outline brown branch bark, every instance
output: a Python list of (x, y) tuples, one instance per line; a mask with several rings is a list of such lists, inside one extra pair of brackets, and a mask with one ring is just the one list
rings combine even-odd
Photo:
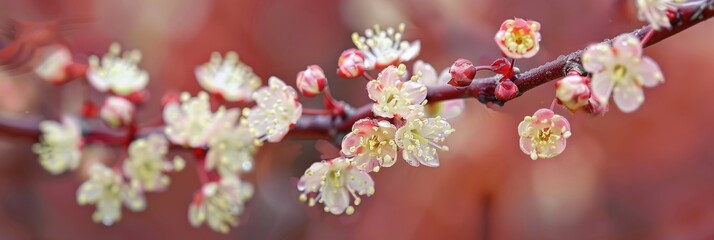
[[(358, 108), (347, 111), (345, 116), (335, 117), (314, 115), (304, 116), (296, 123), (289, 136), (328, 138), (335, 135), (339, 132), (345, 132), (350, 130), (353, 123), (360, 119), (373, 116), (370, 103)], [(579, 63), (582, 55), (583, 49), (566, 55), (562, 55), (554, 60), (537, 67), (516, 75), (512, 80), (518, 87), (520, 91), (519, 96), (531, 89), (561, 78), (565, 76), (566, 65), (570, 62)], [(450, 86), (437, 87), (428, 89), (427, 101), (432, 102), (462, 98), (475, 98), (485, 104), (494, 104), (503, 105), (504, 103), (495, 97), (494, 91), (499, 77), (476, 78), (469, 87), (457, 88)], [(648, 47), (706, 20), (714, 16), (714, 1), (709, 0), (704, 2), (684, 4), (679, 10), (679, 17), (673, 24), (672, 29), (659, 31), (654, 33), (644, 47)], [(38, 125), (41, 119), (37, 117), (15, 118), (8, 118), (0, 117), (0, 134), (33, 138), (37, 138), (40, 133)], [(100, 122), (88, 122), (85, 126), (85, 135), (109, 141), (120, 139), (126, 137), (127, 131), (113, 130), (102, 127)], [(162, 131), (163, 127), (152, 127), (139, 130), (138, 137)], [(649, 25), (632, 31), (632, 33), (641, 39), (652, 29)], [(610, 38), (602, 42), (611, 43)]]

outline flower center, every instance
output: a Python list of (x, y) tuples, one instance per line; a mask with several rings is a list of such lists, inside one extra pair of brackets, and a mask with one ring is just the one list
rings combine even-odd
[(517, 30), (511, 29), (508, 34), (505, 40), (505, 44), (509, 50), (515, 52), (520, 53), (524, 53), (533, 47), (535, 42), (533, 38), (522, 29)]
[(624, 79), (628, 72), (626, 67), (620, 64), (616, 64), (613, 70), (613, 79), (616, 81), (620, 81)]

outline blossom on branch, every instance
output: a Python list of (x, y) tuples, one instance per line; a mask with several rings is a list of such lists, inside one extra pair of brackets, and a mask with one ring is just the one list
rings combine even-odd
[(408, 119), (405, 125), (397, 130), (395, 140), (397, 144), (402, 150), (402, 156), (406, 162), (413, 166), (418, 166), (421, 164), (430, 167), (439, 167), (439, 157), (436, 150), (448, 151), (448, 147), (443, 144), (445, 138), (455, 131), (448, 122), (438, 116), (434, 118), (418, 119)]
[(381, 29), (379, 25), (375, 25), (372, 29), (365, 30), (365, 36), (361, 36), (355, 32), (352, 36), (352, 40), (358, 49), (364, 54), (365, 58), (364, 65), (366, 70), (380, 69), (392, 65), (396, 65), (412, 59), (417, 56), (420, 50), (420, 43), (418, 40), (410, 43), (401, 39), (405, 30), (405, 26), (402, 22), (396, 31), (390, 27), (385, 31)]
[(173, 143), (187, 147), (201, 147), (207, 144), (210, 139), (215, 136), (222, 126), (235, 122), (239, 115), (239, 111), (233, 109), (227, 110), (222, 106), (215, 112), (211, 111), (208, 94), (204, 92), (199, 92), (197, 96), (192, 98), (189, 93), (185, 92), (181, 94), (181, 103), (172, 102), (167, 104), (164, 108), (163, 113), (164, 122), (166, 123), (165, 132), (168, 139)]
[(566, 146), (566, 139), (571, 136), (570, 126), (567, 120), (563, 117), (556, 114), (550, 109), (541, 109), (535, 112), (533, 116), (526, 116), (522, 122), (518, 125), (518, 131), (520, 138), (520, 147), (523, 152), (531, 157), (532, 161), (541, 158), (552, 158), (562, 153)]
[(220, 53), (216, 52), (212, 53), (210, 61), (200, 66), (196, 67), (195, 74), (201, 87), (210, 93), (218, 95), (228, 101), (251, 101), (251, 95), (261, 85), (261, 80), (253, 71), (251, 67), (241, 62), (236, 52), (230, 51), (222, 58)]
[(509, 19), (503, 22), (499, 30), (495, 36), (495, 41), (505, 56), (516, 59), (533, 57), (539, 50), (539, 43), (541, 39), (540, 30), (540, 23), (533, 21), (529, 21), (519, 18)]
[(206, 170), (211, 170), (216, 169), (221, 176), (225, 176), (234, 175), (240, 172), (246, 172), (252, 170), (254, 161), (253, 156), (257, 147), (255, 138), (250, 132), (248, 127), (242, 124), (237, 126), (232, 124), (225, 126), (223, 130), (218, 131), (217, 135), (208, 142), (209, 148), (206, 157), (205, 166)]
[(193, 202), (189, 205), (188, 218), (191, 225), (199, 228), (205, 221), (212, 230), (223, 233), (228, 233), (230, 226), (234, 227), (238, 225), (238, 216), (243, 212), (245, 202), (253, 196), (253, 187), (249, 184), (243, 182), (236, 177), (223, 176), (219, 182), (212, 182), (204, 184), (200, 191), (195, 196)]
[(121, 49), (119, 43), (112, 43), (109, 48), (109, 52), (100, 59), (96, 56), (90, 56), (88, 60), (89, 62), (89, 68), (87, 71), (87, 78), (92, 86), (100, 92), (104, 92), (111, 91), (111, 93), (122, 96), (126, 96), (143, 89), (147, 86), (149, 79), (148, 73), (137, 66), (141, 59), (141, 51), (135, 50), (124, 52), (120, 57)]
[(569, 75), (564, 78), (560, 80), (556, 84), (556, 97), (559, 103), (570, 110), (575, 111), (579, 109), (588, 105), (591, 96), (590, 87), (590, 78), (576, 74), (574, 75)]
[[(451, 78), (451, 75), (448, 68), (443, 70), (438, 77), (436, 71), (433, 66), (420, 60), (419, 60), (414, 63), (414, 74), (419, 76), (417, 81), (423, 84), (427, 87), (434, 87), (449, 86), (449, 82)], [(465, 101), (462, 99), (455, 99), (453, 100), (449, 100), (430, 103), (426, 105), (424, 110), (428, 117), (433, 117), (440, 116), (446, 119), (452, 119), (459, 116), (463, 111), (465, 107)]]
[(92, 204), (96, 205), (96, 209), (92, 216), (93, 221), (109, 226), (121, 219), (121, 207), (122, 203), (128, 208), (133, 211), (143, 211), (146, 206), (146, 201), (141, 191), (132, 187), (124, 182), (120, 174), (100, 163), (96, 163), (91, 166), (89, 170), (89, 179), (80, 186), (77, 191), (77, 202), (81, 205)]
[(668, 15), (668, 11), (675, 12), (677, 8), (676, 3), (681, 2), (686, 2), (686, 0), (636, 0), (636, 4), (638, 11), (638, 19), (649, 22), (653, 29), (658, 31), (664, 28), (670, 29), (671, 27), (670, 19)]
[(389, 122), (384, 120), (362, 119), (353, 124), (352, 131), (345, 136), (341, 144), (342, 152), (345, 156), (353, 158), (352, 160), (358, 169), (365, 171), (378, 171), (380, 167), (390, 167), (397, 161), (397, 146), (394, 139), (397, 128)]
[(81, 158), (82, 135), (78, 120), (64, 116), (61, 123), (53, 121), (43, 121), (40, 125), (40, 130), (43, 132), (39, 139), (39, 143), (33, 144), (32, 151), (39, 155), (39, 161), (43, 168), (53, 174), (58, 174), (63, 173), (68, 170), (73, 170), (78, 168)]
[(643, 87), (653, 87), (665, 81), (658, 65), (651, 58), (642, 56), (642, 46), (638, 38), (630, 34), (624, 34), (614, 38), (612, 46), (605, 43), (593, 45), (587, 48), (582, 58), (583, 65), (586, 71), (592, 73), (592, 92), (603, 104), (607, 103), (612, 93), (616, 105), (624, 112), (634, 112), (644, 101)]
[(261, 88), (253, 94), (253, 98), (257, 105), (251, 110), (244, 109), (244, 114), (251, 133), (262, 141), (279, 142), (283, 138), (302, 115), (302, 105), (297, 99), (297, 95), (294, 89), (276, 77), (269, 78), (269, 86)]
[(423, 83), (416, 81), (418, 76), (412, 81), (402, 81), (401, 78), (406, 74), (405, 66), (401, 64), (399, 68), (392, 66), (385, 68), (379, 75), (377, 79), (370, 81), (367, 85), (368, 97), (376, 102), (372, 107), (374, 114), (381, 117), (406, 117), (410, 115), (415, 111), (419, 112), (423, 111), (423, 107), (427, 93), (427, 89)]
[(163, 173), (170, 171), (180, 170), (180, 166), (184, 165), (181, 158), (176, 158), (173, 163), (165, 160), (168, 152), (168, 142), (165, 137), (159, 134), (153, 134), (145, 138), (138, 139), (132, 142), (129, 147), (129, 154), (128, 159), (124, 161), (123, 168), (124, 172), (130, 180), (132, 187), (138, 188), (144, 191), (150, 192), (157, 191), (162, 191), (169, 185), (170, 181), (169, 177)]
[(315, 162), (308, 168), (300, 179), (297, 186), (298, 190), (302, 192), (299, 199), (304, 202), (308, 201), (309, 206), (313, 206), (317, 203), (323, 203), (325, 212), (329, 212), (336, 215), (344, 213), (350, 215), (354, 213), (354, 207), (351, 205), (350, 196), (355, 199), (351, 202), (356, 206), (360, 204), (361, 198), (357, 195), (362, 195), (371, 196), (375, 193), (374, 182), (367, 172), (362, 171), (355, 167), (353, 165), (349, 159), (340, 157), (327, 161)]

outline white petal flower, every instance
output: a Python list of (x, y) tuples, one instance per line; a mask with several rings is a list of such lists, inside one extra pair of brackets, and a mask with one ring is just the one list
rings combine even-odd
[(637, 109), (644, 101), (643, 86), (648, 87), (653, 87), (663, 82), (664, 78), (659, 68), (655, 62), (649, 58), (642, 56), (642, 46), (639, 40), (634, 36), (630, 34), (624, 34), (614, 38), (612, 46), (604, 43), (594, 45), (589, 47), (585, 52), (582, 59), (583, 65), (588, 72), (592, 73), (592, 93), (605, 105), (612, 94), (614, 94), (615, 104), (624, 112), (631, 112)]
[(133, 211), (143, 211), (146, 206), (146, 202), (142, 192), (124, 183), (120, 174), (107, 167), (98, 163), (91, 166), (89, 170), (89, 179), (80, 186), (77, 191), (77, 202), (81, 205), (92, 204), (96, 205), (96, 209), (91, 218), (96, 222), (100, 222), (108, 226), (113, 224), (121, 219), (121, 208), (122, 202), (128, 208)]
[(342, 149), (341, 152), (346, 156), (353, 157), (353, 161), (356, 167), (364, 171), (378, 171), (380, 167), (390, 167), (397, 161), (397, 146), (394, 140), (396, 127), (387, 121), (381, 121), (369, 119), (362, 119), (354, 123), (352, 128), (352, 132), (348, 133), (344, 138), (341, 145)]
[(214, 94), (218, 94), (228, 101), (251, 101), (251, 95), (260, 86), (261, 82), (260, 78), (254, 73), (251, 67), (240, 61), (237, 53), (231, 51), (226, 54), (225, 58), (221, 57), (220, 53), (216, 52), (212, 53), (210, 61), (196, 68), (195, 73), (199, 83), (205, 90)]
[(250, 171), (253, 167), (253, 156), (256, 150), (256, 138), (250, 132), (247, 126), (241, 125), (236, 126), (228, 126), (219, 132), (217, 136), (211, 139), (209, 143), (209, 150), (206, 156), (205, 166), (206, 170), (210, 170), (217, 169), (219, 174), (222, 176), (234, 175), (237, 173)]
[(243, 212), (245, 200), (246, 201), (253, 196), (253, 189), (251, 185), (243, 182), (236, 177), (231, 177), (225, 176), (218, 182), (211, 182), (203, 185), (201, 191), (196, 194), (194, 200), (189, 206), (188, 217), (191, 226), (198, 227), (207, 221), (208, 226), (215, 231), (223, 233), (228, 233), (230, 226), (234, 227), (238, 225), (238, 221), (237, 217)]
[(53, 83), (57, 83), (61, 82), (65, 80), (67, 75), (66, 73), (66, 69), (72, 62), (72, 56), (69, 50), (65, 47), (61, 45), (50, 45), (52, 46), (45, 47), (44, 51), (48, 53), (46, 57), (44, 57), (40, 63), (35, 67), (34, 72), (41, 78), (45, 80)]
[(439, 167), (439, 159), (437, 150), (447, 151), (448, 147), (442, 145), (445, 140), (454, 130), (447, 121), (437, 116), (436, 118), (416, 119), (411, 119), (407, 120), (406, 124), (397, 130), (395, 140), (397, 144), (402, 150), (402, 156), (411, 166), (419, 166), (420, 164), (431, 167)]
[(353, 166), (350, 161), (340, 157), (329, 161), (323, 161), (314, 163), (307, 169), (305, 173), (300, 179), (298, 183), (298, 190), (303, 192), (300, 196), (300, 201), (308, 201), (309, 206), (314, 206), (317, 202), (325, 204), (324, 210), (333, 214), (338, 215), (345, 212), (349, 215), (354, 214), (354, 207), (350, 205), (350, 196), (355, 199), (352, 203), (356, 206), (360, 204), (361, 198), (357, 195), (363, 195), (370, 196), (375, 193), (374, 182), (367, 172), (362, 171)]
[(417, 81), (402, 81), (401, 77), (406, 74), (402, 64), (399, 69), (393, 66), (386, 67), (379, 75), (377, 79), (370, 81), (367, 85), (368, 97), (376, 102), (372, 107), (374, 114), (381, 117), (407, 117), (411, 115), (415, 112), (422, 112), (427, 93), (427, 88), (421, 83)]
[[(422, 83), (427, 87), (431, 87), (452, 86), (447, 83), (451, 80), (451, 75), (449, 72), (449, 68), (444, 69), (438, 76), (436, 70), (428, 63), (419, 60), (414, 63), (414, 74), (419, 76), (417, 81)], [(465, 101), (462, 99), (455, 99), (453, 100), (449, 100), (430, 103), (426, 105), (424, 110), (427, 117), (433, 117), (440, 116), (446, 119), (452, 119), (458, 117), (463, 111), (465, 107)]]
[(390, 27), (385, 31), (380, 29), (380, 25), (376, 25), (371, 29), (366, 29), (364, 37), (355, 32), (352, 36), (352, 39), (357, 48), (362, 51), (365, 57), (364, 65), (366, 70), (380, 69), (392, 65), (396, 65), (402, 62), (408, 61), (417, 56), (420, 50), (420, 41), (415, 41), (411, 43), (402, 40), (403, 34), (405, 30), (405, 26), (402, 22), (397, 31)]
[(137, 65), (141, 59), (141, 53), (137, 50), (125, 52), (120, 57), (121, 50), (119, 44), (113, 43), (110, 47), (108, 53), (103, 56), (101, 60), (96, 56), (89, 56), (89, 68), (87, 72), (87, 77), (91, 85), (96, 89), (102, 92), (110, 91), (115, 94), (122, 96), (126, 96), (140, 90), (144, 89), (148, 83), (149, 79), (147, 72), (137, 67)]
[(297, 95), (294, 89), (286, 84), (281, 80), (272, 76), (269, 80), (269, 86), (263, 87), (254, 93), (253, 98), (256, 102), (256, 106), (249, 111), (244, 111), (245, 118), (252, 134), (262, 140), (266, 140), (270, 142), (279, 142), (283, 138), (302, 115), (302, 105), (297, 100)]
[(163, 117), (166, 124), (165, 132), (169, 140), (176, 144), (191, 147), (200, 147), (206, 145), (211, 138), (215, 136), (220, 129), (226, 124), (233, 124), (237, 119), (240, 113), (236, 110), (227, 110), (221, 106), (215, 113), (211, 111), (208, 94), (204, 92), (199, 92), (197, 96), (192, 98), (189, 93), (184, 92), (181, 96), (181, 103), (171, 103), (166, 105), (163, 112)]
[(638, 9), (638, 18), (644, 21), (648, 21), (654, 29), (658, 31), (664, 28), (670, 29), (671, 27), (670, 19), (667, 15), (667, 11), (676, 11), (676, 3), (681, 2), (686, 2), (681, 0), (636, 0), (636, 4)]
[[(165, 137), (159, 134), (153, 134), (145, 138), (138, 139), (132, 142), (129, 147), (129, 157), (124, 163), (123, 167), (125, 173), (130, 179), (132, 186), (148, 192), (153, 191), (164, 191), (170, 182), (169, 178), (164, 172), (176, 170), (173, 162), (166, 161), (166, 155), (168, 152), (168, 142)], [(177, 159), (174, 161), (182, 161)]]
[(520, 138), (520, 147), (523, 152), (531, 157), (532, 161), (541, 158), (551, 158), (556, 156), (563, 152), (567, 143), (566, 139), (571, 136), (570, 126), (567, 120), (563, 117), (556, 114), (550, 109), (541, 109), (535, 112), (533, 116), (526, 116), (522, 122), (518, 125), (518, 131)]
[(82, 144), (81, 131), (79, 124), (76, 119), (68, 117), (63, 117), (61, 124), (54, 121), (43, 121), (40, 125), (40, 129), (43, 134), (40, 138), (40, 142), (33, 145), (33, 151), (39, 155), (40, 164), (48, 171), (53, 174), (59, 174), (69, 170), (75, 170), (79, 165), (81, 157), (81, 148)]

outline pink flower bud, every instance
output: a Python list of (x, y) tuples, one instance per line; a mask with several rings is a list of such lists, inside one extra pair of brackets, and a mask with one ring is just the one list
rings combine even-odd
[(356, 49), (348, 49), (342, 53), (338, 61), (338, 65), (337, 74), (344, 78), (354, 78), (360, 76), (364, 73), (365, 68), (364, 61), (365, 61), (364, 54), (360, 51)]
[(134, 111), (134, 105), (128, 100), (124, 98), (120, 97), (110, 96), (105, 101), (102, 106), (99, 114), (102, 120), (110, 126), (116, 128), (116, 127), (125, 126), (131, 123), (133, 117)]
[(588, 104), (591, 93), (589, 85), (590, 80), (587, 76), (573, 75), (569, 75), (564, 78), (560, 80), (556, 84), (556, 96), (559, 103), (567, 108), (572, 111), (576, 111), (576, 110), (585, 106)]
[(322, 92), (326, 85), (327, 81), (324, 74), (323, 70), (319, 66), (315, 65), (307, 66), (307, 69), (298, 73), (297, 76), (296, 85), (298, 89), (304, 96), (308, 97), (312, 97)]
[(451, 77), (449, 84), (456, 87), (465, 87), (470, 85), (474, 78), (477, 70), (476, 69), (472, 62), (466, 59), (457, 59), (452, 65), (449, 70)]
[(511, 81), (512, 80), (505, 79), (496, 86), (495, 90), (495, 94), (496, 98), (502, 101), (507, 101), (512, 99), (518, 96), (519, 92), (519, 90), (516, 84)]

